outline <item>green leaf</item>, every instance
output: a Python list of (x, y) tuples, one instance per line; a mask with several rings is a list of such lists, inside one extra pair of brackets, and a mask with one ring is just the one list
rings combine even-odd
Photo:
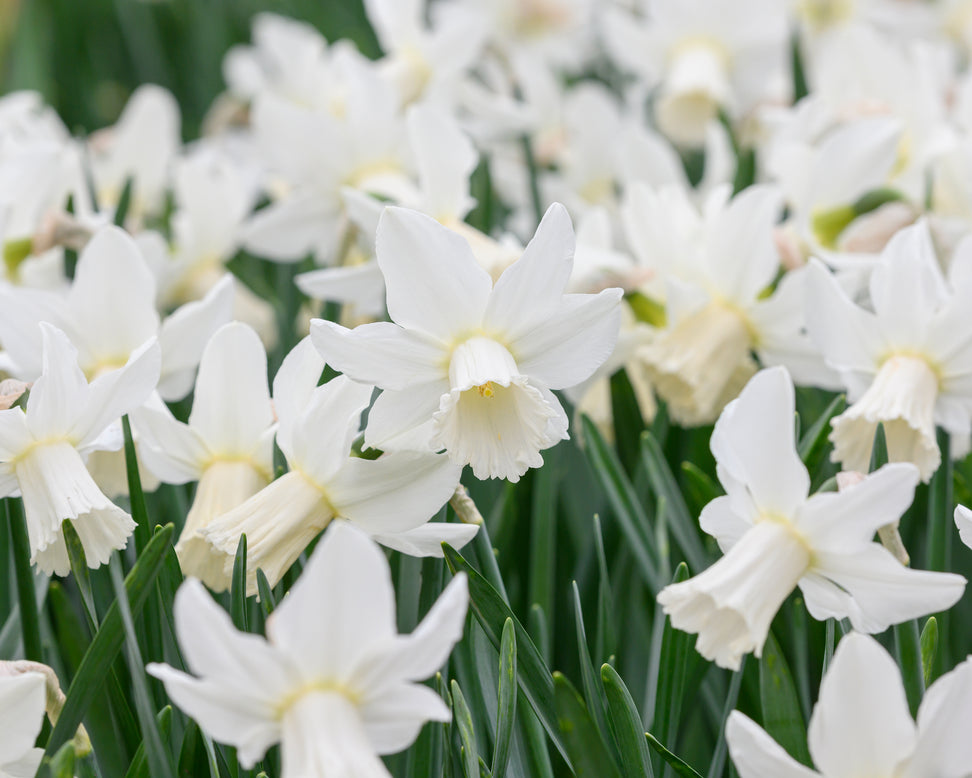
[(614, 451), (607, 445), (596, 426), (589, 418), (584, 417), (582, 421), (586, 452), (599, 482), (604, 490), (627, 541), (630, 550), (638, 563), (637, 568), (651, 592), (656, 595), (664, 585), (658, 569), (658, 559), (650, 541), (650, 524), (647, 516), (635, 493), (631, 483)]
[(621, 778), (619, 771), (604, 742), (581, 697), (576, 690), (562, 674), (558, 672), (553, 675), (558, 726), (569, 754), (573, 774), (579, 778)]
[(633, 698), (617, 671), (610, 664), (602, 664), (600, 674), (601, 680), (607, 701), (608, 723), (623, 766), (628, 774), (652, 778), (653, 774), (645, 732), (645, 728)]
[(553, 682), (550, 673), (531, 638), (493, 586), (454, 549), (444, 542), (443, 547), (445, 559), (453, 573), (463, 571), (468, 575), (470, 606), (491, 643), (498, 648), (501, 642), (501, 634), (507, 619), (512, 620), (516, 631), (518, 678), (520, 687), (554, 744), (569, 764), (570, 760), (566, 747), (562, 740), (555, 710)]
[(642, 434), (642, 463), (654, 493), (659, 497), (664, 497), (671, 517), (668, 523), (671, 532), (692, 569), (703, 570), (708, 566), (708, 559), (698, 533), (698, 522), (689, 512), (679, 487), (658, 443), (650, 431)]
[[(152, 778), (145, 755), (145, 740), (139, 746), (129, 768), (125, 774), (125, 778)], [(172, 712), (172, 705), (167, 705), (156, 715), (156, 724), (163, 741), (167, 742), (171, 732)]]
[(11, 539), (11, 549), (17, 586), (17, 601), (19, 609), (24, 658), (31, 661), (42, 662), (43, 656), (36, 594), (30, 560), (31, 555), (27, 526), (21, 501), (17, 498), (6, 498), (4, 502)]
[[(693, 647), (696, 638), (690, 634), (674, 628), (669, 618), (665, 617), (657, 670), (657, 688), (651, 726), (656, 737), (663, 742), (671, 742), (677, 731), (691, 661), (694, 666), (698, 656)], [(683, 562), (679, 564), (672, 581), (673, 584), (683, 582), (690, 577), (687, 565)]]
[(246, 602), (247, 580), (247, 540), (244, 532), (240, 537), (235, 555), (231, 583), (231, 614), (234, 625), (238, 630), (246, 633), (249, 629)]
[[(112, 663), (122, 646), (124, 639), (124, 628), (118, 603), (114, 602), (109, 608), (68, 690), (65, 705), (49, 739), (45, 753), (50, 757), (66, 742), (73, 737), (87, 710), (93, 697), (97, 695), (104, 684)], [(161, 568), (165, 553), (170, 547), (174, 526), (169, 524), (156, 531), (125, 580), (125, 588), (133, 618), (140, 613), (152, 588), (153, 583)]]
[[(115, 211), (113, 222), (115, 226), (123, 226), (131, 205), (134, 186), (133, 183), (133, 177), (130, 175), (126, 177)], [(104, 206), (109, 204), (102, 203), (98, 205)]]
[(578, 655), (581, 668), (582, 685), (588, 710), (592, 715), (602, 737), (606, 739), (609, 735), (604, 710), (606, 703), (602, 696), (602, 690), (591, 659), (589, 651), (579, 591), (576, 582), (572, 581), (572, 585), (574, 616), (575, 620), (575, 633), (578, 649)]
[(934, 664), (938, 646), (938, 622), (936, 616), (930, 616), (921, 632), (920, 639), (921, 659), (924, 683), (926, 687), (932, 685)]
[(450, 686), (452, 695), (454, 721), (458, 729), (460, 740), (462, 744), (462, 761), (466, 778), (479, 778), (479, 758), (472, 717), (462, 692), (457, 682), (453, 679)]
[(726, 723), (730, 714), (736, 707), (747, 660), (747, 656), (743, 655), (739, 669), (733, 673), (728, 695), (725, 701), (720, 719), (717, 744), (707, 774), (708, 778), (718, 778), (723, 775), (724, 768), (727, 751), (727, 742), (725, 737)]
[(265, 616), (269, 616), (276, 607), (275, 599), (267, 578), (261, 567), (256, 569), (256, 577), (259, 601), (264, 612)]
[(140, 554), (150, 537), (151, 531), (145, 499), (139, 473), (137, 456), (128, 415), (124, 415), (122, 419), (122, 423), (125, 443), (124, 447), (127, 479), (132, 517), (136, 524), (135, 534), (136, 550)]
[(69, 742), (60, 748), (53, 756), (49, 757), (45, 756), (41, 770), (40, 775), (48, 775), (52, 778), (74, 778), (75, 772), (75, 768), (76, 756), (73, 744)]
[(650, 733), (646, 733), (646, 739), (651, 748), (656, 751), (675, 772), (676, 774), (685, 778), (703, 778), (700, 774), (679, 757), (670, 751), (663, 745)]
[(888, 455), (886, 433), (883, 423), (879, 423), (876, 428), (872, 445), (869, 472), (873, 472), (889, 462)]
[(124, 629), (125, 654), (134, 695), (136, 712), (138, 716), (151, 775), (157, 778), (175, 778), (173, 766), (167, 750), (163, 744), (162, 737), (153, 710), (154, 706), (151, 696), (130, 608), (118, 555), (114, 554), (110, 561), (109, 568), (116, 599), (112, 607), (117, 607), (121, 617)]
[(771, 632), (767, 637), (759, 663), (759, 684), (763, 726), (767, 733), (792, 756), (805, 765), (812, 764), (806, 742), (806, 731), (794, 682), (785, 658), (774, 636)]
[(925, 690), (924, 675), (923, 653), (921, 648), (917, 621), (913, 619), (894, 626), (895, 646), (899, 665), (901, 669), (902, 679), (912, 716), (916, 715), (920, 703)]
[(716, 498), (725, 493), (712, 478), (693, 463), (685, 461), (681, 463), (681, 469), (686, 481), (685, 494), (700, 509)]
[(517, 651), (515, 626), (512, 619), (508, 619), (504, 622), (499, 652), (499, 676), (497, 696), (497, 714), (496, 733), (491, 764), (491, 773), (494, 778), (503, 778), (509, 759), (516, 715), (517, 687)]

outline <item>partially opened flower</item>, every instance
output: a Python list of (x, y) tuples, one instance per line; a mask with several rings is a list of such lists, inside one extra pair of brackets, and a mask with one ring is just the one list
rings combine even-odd
[(274, 743), (282, 743), (282, 778), (329, 776), (376, 778), (390, 775), (377, 755), (399, 752), (413, 742), (425, 721), (449, 721), (449, 707), (429, 688), (416, 682), (439, 670), (462, 635), (468, 599), (466, 579), (462, 572), (452, 581), (417, 628), (410, 635), (399, 635), (395, 628), (395, 596), (388, 562), (378, 546), (345, 522), (334, 523), (317, 546), (300, 579), (267, 622), (267, 639), (235, 631), (228, 616), (193, 578), (179, 589), (175, 603), (176, 629), (186, 662), (197, 678), (164, 665), (150, 664), (147, 671), (164, 682), (169, 697), (215, 739), (236, 746), (242, 766), (250, 769)]
[(917, 722), (912, 719), (898, 667), (885, 649), (873, 638), (852, 632), (840, 641), (820, 688), (820, 695), (809, 722), (808, 745), (817, 772), (798, 763), (758, 725), (739, 711), (733, 711), (727, 722), (726, 735), (729, 751), (741, 778), (856, 778), (861, 775), (894, 778), (967, 778), (972, 760), (972, 740), (968, 736), (968, 723), (972, 716), (972, 659), (967, 660), (929, 686), (918, 709)]
[(386, 450), (405, 448), (444, 450), (457, 465), (470, 464), (477, 478), (507, 478), (515, 482), (530, 468), (542, 465), (541, 451), (567, 437), (567, 417), (551, 389), (563, 389), (583, 381), (611, 354), (619, 331), (621, 289), (607, 289), (598, 294), (563, 294), (571, 272), (574, 238), (566, 210), (556, 203), (548, 210), (522, 257), (505, 271), (494, 286), (488, 274), (477, 263), (466, 241), (425, 215), (399, 208), (388, 208), (381, 218), (377, 241), (378, 261), (385, 278), (388, 311), (394, 323), (366, 324), (352, 331), (322, 319), (312, 322), (312, 339), (328, 362), (356, 381), (373, 383), (383, 389), (370, 414), (365, 439), (368, 445)]
[[(438, 523), (429, 526), (441, 531), (438, 537), (431, 537), (423, 526), (453, 494), (459, 479), (459, 469), (446, 456), (425, 452), (395, 452), (372, 460), (351, 456), (352, 444), (360, 432), (362, 411), (369, 405), (373, 387), (354, 383), (342, 375), (318, 387), (324, 363), (307, 338), (288, 355), (274, 379), (273, 394), (279, 422), (276, 440), (291, 470), (200, 531), (223, 557), (225, 574), (220, 581), (227, 586), (240, 536), (247, 534), (248, 593), (256, 593), (256, 568), (261, 568), (274, 586), (315, 536), (337, 517), (348, 519), (386, 545), (411, 553), (415, 544), (424, 539), (424, 554), (441, 554), (441, 540), (460, 545), (473, 537), (478, 526)], [(404, 535), (404, 547), (395, 542), (399, 535)]]
[(99, 489), (86, 469), (83, 456), (92, 451), (121, 448), (119, 429), (111, 426), (123, 415), (140, 406), (154, 389), (159, 376), (160, 350), (154, 338), (135, 351), (125, 365), (88, 383), (78, 365), (77, 352), (64, 333), (47, 323), (41, 324), (43, 343), (43, 369), (40, 377), (34, 382), (24, 411), (20, 406), (0, 411), (0, 494), (7, 496), (19, 491), (23, 498), (32, 561), (46, 572), (65, 576), (71, 568), (61, 527), (63, 521), (71, 521), (83, 547), (88, 565), (93, 568), (107, 562), (113, 550), (123, 548), (135, 525), (130, 515), (110, 501)]
[(44, 676), (35, 672), (22, 674), (8, 675), (0, 671), (0, 778), (34, 778), (41, 761), (43, 749), (33, 747), (44, 721), (46, 697)]
[(751, 651), (759, 657), (773, 618), (788, 595), (799, 585), (810, 614), (816, 618), (848, 618), (857, 630), (874, 633), (909, 619), (950, 608), (964, 592), (965, 578), (952, 574), (907, 569), (873, 539), (878, 528), (896, 521), (910, 505), (919, 476), (910, 463), (889, 464), (844, 491), (809, 496), (810, 478), (794, 447), (794, 388), (784, 368), (773, 368), (758, 372), (735, 401), (728, 405), (716, 425), (711, 441), (720, 481), (728, 494), (707, 504), (699, 520), (703, 529), (716, 538), (725, 556), (705, 571), (688, 580), (665, 588), (657, 597), (676, 628), (698, 634), (697, 651), (720, 666), (738, 669), (742, 655)]
[(953, 457), (969, 451), (972, 389), (968, 379), (972, 368), (972, 330), (966, 308), (972, 286), (972, 252), (957, 252), (950, 266), (948, 282), (941, 273), (925, 222), (901, 230), (889, 243), (870, 279), (870, 310), (852, 301), (834, 276), (816, 261), (810, 269), (806, 303), (808, 328), (830, 367), (839, 372), (852, 405), (832, 422), (833, 460), (841, 463), (844, 469), (867, 471), (876, 426), (883, 422), (891, 462), (912, 462), (918, 467), (922, 480), (928, 481), (942, 461), (934, 430), (938, 424), (953, 435)]
[(141, 454), (148, 468), (161, 480), (168, 483), (198, 482), (193, 502), (175, 549), (184, 573), (199, 578), (217, 591), (229, 587), (223, 556), (215, 553), (199, 532), (217, 517), (238, 506), (268, 484), (272, 478), (275, 419), (267, 382), (266, 354), (257, 334), (245, 324), (235, 322), (223, 326), (212, 338), (203, 353), (194, 394), (193, 407), (187, 424), (177, 421), (163, 404), (143, 407), (134, 414), (135, 429), (141, 434)]

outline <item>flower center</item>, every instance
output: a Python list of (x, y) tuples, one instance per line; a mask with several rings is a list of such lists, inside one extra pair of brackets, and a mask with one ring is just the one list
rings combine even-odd
[(493, 398), (496, 395), (492, 381), (488, 381), (476, 387), (480, 396), (489, 399)]

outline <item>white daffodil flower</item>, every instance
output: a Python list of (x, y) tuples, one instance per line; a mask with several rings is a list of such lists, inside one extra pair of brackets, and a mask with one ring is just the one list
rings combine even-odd
[(84, 465), (84, 456), (95, 450), (120, 448), (120, 429), (111, 426), (122, 416), (143, 404), (155, 387), (159, 377), (160, 353), (154, 337), (133, 352), (126, 364), (88, 383), (78, 364), (78, 352), (61, 330), (42, 322), (43, 364), (41, 376), (34, 381), (25, 410), (15, 407), (0, 412), (0, 494), (6, 497), (19, 491), (22, 495), (33, 562), (46, 572), (64, 576), (71, 570), (61, 527), (63, 521), (70, 520), (82, 543), (88, 565), (93, 568), (107, 562), (112, 551), (124, 547), (135, 525), (130, 515), (112, 503), (99, 489)]
[(243, 323), (229, 323), (216, 332), (203, 353), (195, 388), (192, 411), (187, 424), (177, 421), (164, 405), (142, 407), (132, 415), (135, 428), (140, 435), (140, 453), (145, 464), (158, 478), (167, 483), (198, 481), (194, 499), (175, 549), (184, 573), (199, 578), (216, 591), (228, 588), (230, 581), (225, 571), (223, 555), (215, 553), (199, 532), (216, 518), (241, 504), (266, 486), (272, 478), (275, 419), (267, 382), (266, 354), (257, 334)]
[(437, 523), (438, 539), (430, 537), (428, 528), (413, 536), (453, 494), (461, 471), (446, 456), (413, 452), (390, 453), (373, 460), (351, 456), (351, 447), (360, 430), (360, 414), (369, 404), (373, 387), (352, 382), (342, 375), (319, 387), (317, 383), (325, 364), (308, 339), (304, 339), (286, 358), (274, 380), (273, 395), (279, 422), (276, 440), (291, 470), (210, 524), (201, 534), (223, 555), (226, 575), (230, 575), (240, 535), (247, 534), (248, 593), (256, 593), (256, 568), (262, 568), (271, 585), (275, 585), (314, 537), (336, 517), (346, 518), (386, 545), (399, 549), (394, 539), (402, 533), (407, 548), (425, 539), (425, 554), (441, 554), (440, 541), (462, 544), (471, 539), (479, 527)]
[(771, 296), (765, 297), (780, 269), (780, 259), (772, 236), (781, 205), (779, 190), (765, 185), (750, 187), (730, 200), (728, 187), (713, 190), (700, 208), (693, 205), (684, 189), (669, 186), (658, 190), (638, 184), (629, 187), (622, 215), (630, 244), (645, 271), (655, 271), (642, 289), (650, 296), (661, 288), (665, 297), (666, 327), (637, 354), (647, 364), (658, 395), (665, 400), (672, 418), (684, 427), (712, 423), (727, 402), (735, 397), (758, 367), (751, 355), (754, 351), (764, 364), (785, 364), (801, 382), (829, 386), (834, 382), (803, 329), (802, 300), (805, 275), (799, 270), (786, 273)]
[(43, 756), (43, 749), (33, 747), (43, 725), (46, 700), (46, 683), (43, 675), (36, 672), (8, 675), (0, 670), (0, 778), (34, 778)]
[(604, 30), (611, 55), (625, 70), (634, 72), (655, 88), (654, 115), (659, 128), (677, 144), (699, 147), (704, 143), (706, 128), (723, 111), (734, 119), (740, 118), (759, 101), (779, 96), (781, 89), (778, 77), (783, 71), (787, 37), (787, 27), (784, 4), (770, 0), (746, 0), (728, 5), (717, 0), (662, 0), (652, 3), (650, 14), (642, 20), (621, 9), (611, 8), (604, 14)]
[(157, 214), (163, 209), (170, 168), (181, 146), (179, 107), (171, 92), (159, 86), (147, 83), (134, 91), (115, 125), (92, 133), (88, 142), (91, 172), (99, 210), (111, 214), (118, 205), (127, 180), (132, 182), (127, 218), (139, 224), (145, 216)]
[(703, 529), (716, 538), (725, 556), (705, 571), (681, 583), (668, 586), (657, 597), (675, 628), (698, 634), (697, 651), (720, 666), (738, 670), (742, 655), (751, 651), (759, 657), (774, 615), (795, 586), (801, 587), (808, 611), (815, 618), (849, 618), (856, 630), (873, 633), (920, 615), (946, 610), (962, 596), (966, 580), (958, 575), (915, 570), (902, 566), (885, 548), (871, 540), (878, 528), (898, 520), (912, 500), (919, 474), (912, 464), (889, 464), (844, 491), (809, 496), (810, 478), (794, 447), (794, 388), (784, 368), (771, 368), (758, 373), (718, 420), (711, 441), (720, 481), (728, 494), (707, 504), (699, 520)]
[(429, 687), (416, 683), (440, 669), (463, 631), (468, 598), (465, 574), (456, 575), (418, 627), (408, 636), (395, 631), (395, 600), (389, 565), (383, 553), (366, 535), (344, 522), (334, 522), (320, 542), (297, 583), (267, 622), (268, 639), (235, 631), (228, 616), (193, 578), (182, 585), (175, 599), (176, 631), (192, 677), (165, 665), (149, 664), (148, 671), (163, 682), (171, 699), (216, 740), (236, 746), (241, 764), (250, 769), (274, 743), (281, 742), (283, 778), (314, 776), (354, 776), (358, 778), (380, 778), (390, 776), (377, 755), (399, 752), (413, 742), (425, 721), (449, 721), (449, 708)]
[(816, 770), (812, 770), (797, 762), (758, 725), (739, 711), (733, 711), (726, 724), (726, 737), (731, 757), (741, 778), (856, 778), (860, 776), (878, 776), (890, 778), (967, 778), (972, 760), (972, 739), (968, 738), (967, 724), (972, 716), (972, 658), (932, 683), (924, 695), (915, 720), (911, 716), (900, 672), (893, 658), (874, 638), (852, 632), (841, 640), (821, 684), (820, 695), (810, 719), (807, 742)]
[(388, 208), (382, 216), (377, 238), (377, 252), (387, 291), (387, 307), (393, 323), (366, 324), (352, 331), (328, 321), (314, 320), (311, 337), (328, 362), (356, 381), (374, 383), (383, 389), (370, 414), (364, 441), (370, 446), (390, 450), (397, 448), (442, 449), (460, 466), (470, 464), (477, 478), (506, 478), (516, 482), (529, 468), (542, 465), (541, 451), (568, 437), (566, 414), (551, 390), (576, 385), (591, 375), (613, 350), (619, 329), (621, 289), (607, 289), (596, 295), (563, 294), (571, 272), (574, 238), (566, 210), (559, 203), (550, 207), (521, 258), (507, 269), (495, 284), (477, 262), (467, 242), (425, 215), (399, 208)]
[(806, 304), (808, 329), (828, 365), (839, 373), (852, 405), (832, 422), (833, 461), (840, 462), (844, 469), (867, 471), (877, 423), (884, 423), (890, 461), (915, 463), (924, 482), (938, 469), (941, 457), (934, 430), (937, 424), (953, 434), (952, 457), (967, 453), (972, 422), (972, 336), (965, 304), (972, 292), (972, 251), (957, 252), (950, 266), (948, 281), (941, 273), (925, 222), (900, 231), (889, 243), (869, 281), (871, 311), (855, 303), (821, 264), (814, 262), (809, 271)]
[(40, 372), (41, 341), (37, 323), (48, 322), (65, 331), (78, 350), (78, 362), (89, 380), (124, 365), (132, 353), (148, 339), (157, 336), (162, 354), (162, 376), (157, 389), (164, 400), (180, 400), (192, 389), (196, 367), (209, 337), (232, 317), (233, 285), (228, 277), (217, 283), (203, 299), (184, 305), (162, 320), (156, 310), (156, 282), (136, 243), (124, 230), (110, 225), (98, 230), (78, 258), (74, 280), (66, 295), (38, 290), (0, 287), (0, 339), (3, 345), (0, 367), (21, 380), (33, 380)]

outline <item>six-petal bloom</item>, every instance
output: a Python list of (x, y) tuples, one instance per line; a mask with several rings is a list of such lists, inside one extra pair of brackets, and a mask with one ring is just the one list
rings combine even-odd
[(608, 289), (596, 294), (563, 294), (571, 272), (574, 238), (567, 211), (557, 203), (549, 208), (522, 257), (505, 271), (494, 286), (488, 274), (478, 265), (467, 242), (426, 215), (400, 208), (387, 208), (379, 223), (376, 248), (387, 291), (387, 307), (393, 323), (366, 324), (351, 330), (321, 319), (312, 322), (312, 340), (329, 363), (353, 379), (384, 389), (371, 410), (365, 440), (369, 446), (388, 450), (408, 448), (443, 450), (459, 465), (471, 465), (476, 478), (506, 478), (514, 482), (529, 469), (543, 464), (540, 452), (567, 437), (567, 416), (551, 390), (568, 388), (586, 379), (612, 353), (620, 326), (620, 289)]
[(820, 694), (809, 724), (808, 747), (819, 773), (799, 764), (759, 726), (737, 710), (727, 720), (726, 735), (730, 753), (741, 778), (855, 778), (859, 776), (887, 776), (891, 778), (966, 778), (972, 759), (972, 742), (967, 733), (968, 722), (972, 716), (972, 657), (939, 679), (926, 691), (915, 722), (911, 716), (900, 673), (892, 657), (873, 638), (853, 632), (841, 640), (820, 688)]
[(676, 628), (698, 634), (697, 650), (720, 666), (738, 669), (742, 655), (752, 651), (759, 657), (774, 615), (792, 590), (799, 584), (809, 613), (816, 618), (848, 618), (858, 631), (880, 632), (892, 624), (951, 607), (963, 593), (966, 580), (958, 575), (907, 569), (872, 538), (879, 527), (897, 521), (911, 503), (919, 472), (911, 463), (888, 464), (845, 491), (809, 496), (810, 478), (794, 447), (794, 387), (785, 368), (772, 368), (759, 372), (722, 414), (713, 432), (711, 446), (726, 495), (707, 504), (699, 520), (703, 529), (716, 538), (725, 556), (699, 575), (664, 589), (657, 597)]
[(93, 568), (107, 562), (112, 551), (124, 547), (135, 526), (130, 515), (110, 501), (99, 489), (84, 465), (84, 456), (95, 450), (118, 450), (121, 446), (120, 429), (112, 423), (141, 405), (155, 388), (160, 372), (160, 350), (154, 337), (136, 350), (124, 365), (88, 383), (78, 364), (78, 353), (65, 334), (50, 324), (42, 323), (43, 352), (41, 376), (34, 382), (24, 410), (17, 406), (0, 412), (0, 494), (9, 495), (19, 491), (23, 498), (32, 561), (45, 571), (65, 576), (71, 568), (61, 527), (64, 521), (71, 521), (83, 547), (88, 565)]
[(163, 681), (173, 701), (197, 721), (214, 739), (237, 746), (240, 763), (251, 768), (275, 742), (282, 742), (283, 778), (311, 776), (349, 776), (373, 778), (390, 775), (376, 755), (397, 752), (411, 744), (426, 720), (447, 721), (451, 717), (447, 705), (428, 687), (415, 683), (439, 670), (462, 635), (468, 600), (466, 576), (458, 573), (414, 632), (399, 636), (395, 627), (395, 600), (389, 565), (378, 545), (346, 522), (335, 522), (326, 532), (295, 586), (267, 623), (268, 639), (235, 631), (228, 616), (193, 578), (180, 588), (175, 601), (176, 628), (186, 662), (196, 678), (165, 665), (151, 664), (147, 670)]

